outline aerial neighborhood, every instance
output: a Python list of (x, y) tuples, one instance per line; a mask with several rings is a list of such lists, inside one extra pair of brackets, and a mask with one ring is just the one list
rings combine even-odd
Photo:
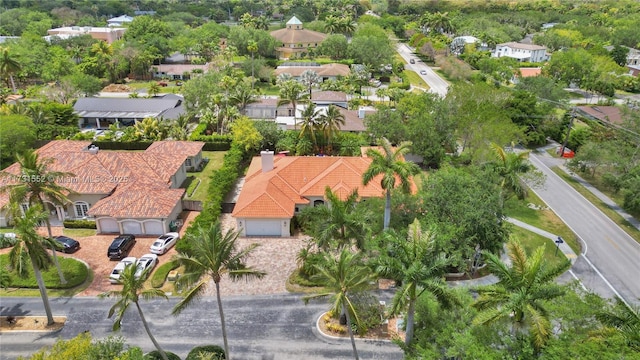
[(329, 1), (154, 1), (50, 0), (43, 2), (0, 0), (0, 359), (382, 359), (624, 359), (640, 358), (640, 101), (640, 3), (634, 0), (598, 1)]

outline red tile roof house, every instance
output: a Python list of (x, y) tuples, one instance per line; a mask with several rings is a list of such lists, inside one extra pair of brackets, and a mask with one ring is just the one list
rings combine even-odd
[(366, 186), (362, 185), (362, 176), (371, 163), (371, 159), (366, 157), (346, 157), (276, 156), (270, 151), (263, 151), (259, 157), (254, 157), (248, 169), (245, 181), (232, 213), (242, 236), (262, 236), (291, 237), (291, 218), (305, 207), (325, 204), (324, 193), (327, 186), (344, 199), (356, 188), (361, 198), (384, 197), (385, 193), (380, 184), (381, 176), (376, 177)]
[[(182, 198), (186, 189), (180, 188), (186, 178), (187, 160), (201, 158), (201, 151), (204, 143), (198, 142), (168, 141), (156, 142), (144, 152), (106, 151), (91, 146), (90, 141), (79, 141), (59, 140), (50, 142), (36, 151), (41, 158), (54, 158), (50, 168), (55, 171), (72, 173), (74, 175), (58, 179), (58, 183), (74, 191), (68, 195), (70, 202), (61, 206), (45, 201), (52, 223), (59, 223), (66, 219), (95, 219), (98, 233), (128, 233), (140, 235), (156, 235), (168, 232), (170, 223), (176, 219), (182, 210)], [(19, 164), (15, 163), (3, 170), (7, 173), (16, 175), (20, 173)], [(0, 212), (0, 226), (7, 226), (7, 216)], [(0, 209), (8, 200), (6, 196), (0, 196)], [(5, 177), (2, 181), (12, 181)]]

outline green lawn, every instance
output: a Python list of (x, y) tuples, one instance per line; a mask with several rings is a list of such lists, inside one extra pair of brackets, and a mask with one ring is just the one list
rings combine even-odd
[[(528, 198), (524, 201), (520, 201), (515, 198), (511, 198), (505, 202), (505, 212), (507, 216), (511, 217), (554, 234), (562, 236), (577, 255), (581, 252), (581, 246), (577, 237), (562, 221), (552, 210), (546, 208), (546, 206), (535, 193), (530, 191)], [(528, 206), (528, 202), (535, 205), (539, 208), (535, 209)]]
[[(137, 91), (142, 90), (147, 90), (151, 84), (157, 83), (161, 80), (155, 80), (149, 81), (135, 81), (125, 84), (133, 90)], [(174, 81), (167, 80), (163, 80), (169, 85), (165, 87), (160, 87), (160, 92), (164, 94), (165, 93), (173, 93), (179, 90), (181, 87), (176, 86)]]
[(78, 238), (91, 236), (96, 235), (96, 230), (94, 229), (76, 229), (64, 228), (63, 231), (63, 235), (68, 236), (72, 238)]
[(406, 74), (411, 84), (411, 85), (415, 86), (429, 90), (430, 87), (428, 85), (420, 76), (419, 74), (413, 71), (409, 70), (404, 70), (403, 73)]
[[(619, 226), (637, 242), (640, 243), (640, 231), (631, 224), (614, 210), (598, 198), (592, 193), (573, 178), (558, 167), (553, 167), (552, 170), (595, 206), (599, 209)], [(604, 190), (605, 195), (610, 196)], [(614, 197), (614, 201), (618, 202), (618, 200)]]
[(561, 251), (556, 251), (556, 245), (552, 240), (522, 228), (514, 226), (511, 236), (514, 239), (518, 239), (525, 249), (528, 255), (532, 255), (536, 249), (542, 246), (545, 246), (544, 256), (546, 264), (550, 266), (558, 265), (567, 260), (567, 259)]
[(203, 151), (203, 157), (209, 158), (209, 162), (203, 170), (204, 171), (193, 173), (187, 173), (187, 193), (185, 198), (192, 200), (205, 201), (207, 196), (207, 192), (211, 181), (211, 177), (212, 173), (223, 165), (223, 158), (226, 152), (222, 151)]
[(278, 95), (279, 93), (279, 87), (268, 83), (256, 82), (256, 87), (258, 91), (261, 95)]

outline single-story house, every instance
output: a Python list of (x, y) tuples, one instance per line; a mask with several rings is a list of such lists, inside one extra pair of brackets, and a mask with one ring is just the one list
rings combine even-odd
[(547, 54), (547, 48), (544, 46), (514, 42), (509, 42), (507, 43), (497, 44), (495, 50), (492, 54), (492, 57), (510, 57), (522, 62), (540, 62), (547, 61), (549, 58)]
[(94, 39), (105, 41), (110, 44), (122, 38), (127, 28), (113, 27), (92, 27), (86, 26), (82, 27), (78, 26), (72, 26), (70, 27), (63, 27), (47, 30), (48, 35), (44, 37), (48, 42), (53, 36), (63, 39), (67, 39), (71, 37), (83, 35), (89, 35)]
[(640, 76), (640, 65), (629, 65), (625, 66), (629, 69), (629, 75), (637, 77)]
[(511, 81), (512, 83), (516, 84), (518, 83), (520, 78), (533, 77), (540, 76), (542, 73), (542, 68), (538, 67), (532, 68), (534, 67), (521, 67), (523, 68), (519, 68), (518, 72), (512, 76)]
[[(182, 210), (182, 200), (185, 190), (182, 186), (186, 178), (188, 159), (202, 159), (201, 150), (204, 144), (199, 142), (162, 141), (154, 143), (151, 148), (143, 152), (111, 151), (100, 150), (88, 141), (55, 140), (36, 150), (40, 157), (54, 159), (50, 165), (52, 170), (71, 174), (56, 180), (59, 184), (72, 190), (67, 204), (55, 204), (49, 201), (45, 202), (52, 224), (60, 223), (66, 219), (95, 219), (98, 233), (129, 233), (141, 235), (158, 235), (169, 231), (171, 223), (176, 220)], [(7, 174), (20, 175), (20, 165), (16, 163), (4, 170)], [(6, 226), (8, 221), (6, 214), (0, 211), (0, 226)], [(0, 209), (8, 202), (6, 194), (0, 196)], [(11, 177), (2, 181), (14, 181)]]
[(615, 106), (599, 106), (577, 106), (578, 112), (584, 116), (590, 119), (599, 121), (605, 123), (617, 125), (622, 125), (622, 113), (621, 109)]
[(79, 118), (79, 127), (83, 129), (108, 129), (111, 124), (115, 124), (129, 126), (148, 117), (155, 118), (163, 118), (169, 120), (175, 119), (186, 111), (183, 106), (183, 97), (173, 94), (168, 94), (161, 97), (151, 98), (115, 98), (91, 97), (79, 98), (74, 105), (74, 109)]
[(130, 24), (133, 20), (133, 17), (126, 15), (120, 15), (122, 16), (115, 17), (107, 20), (108, 27), (109, 26), (119, 27), (126, 24)]
[(198, 73), (206, 73), (209, 69), (209, 63), (200, 65), (188, 64), (167, 64), (153, 65), (150, 70), (152, 73), (154, 78), (165, 78), (167, 77), (173, 80), (187, 80), (191, 78), (191, 74)]
[(329, 80), (335, 80), (339, 77), (346, 77), (350, 75), (351, 71), (348, 65), (333, 63), (321, 65), (314, 63), (305, 63), (287, 62), (277, 67), (273, 73), (277, 76), (286, 73), (291, 75), (294, 79), (299, 80), (302, 73), (308, 70), (316, 72), (323, 82)]
[(338, 91), (313, 91), (311, 97), (312, 102), (319, 106), (324, 105), (331, 105), (331, 104), (339, 106), (343, 108), (348, 108), (348, 97), (346, 93)]
[[(372, 107), (362, 107), (357, 110), (349, 110), (338, 105), (337, 107), (340, 113), (344, 118), (344, 125), (340, 125), (340, 131), (349, 132), (361, 132), (366, 131), (366, 127), (364, 124), (364, 119), (366, 115), (378, 111)], [(307, 105), (297, 105), (297, 124), (295, 124), (292, 116), (278, 116), (275, 120), (283, 130), (290, 130), (299, 129), (303, 111)], [(330, 105), (317, 105), (316, 109), (318, 112), (319, 116), (325, 115), (327, 110)]]
[(253, 159), (248, 169), (244, 184), (235, 205), (232, 215), (242, 236), (262, 236), (291, 237), (291, 219), (305, 207), (325, 204), (324, 192), (327, 186), (340, 197), (344, 199), (356, 188), (361, 198), (384, 197), (385, 193), (380, 184), (380, 177), (373, 179), (366, 187), (362, 183), (362, 176), (371, 163), (371, 159), (366, 157), (354, 157), (326, 156), (322, 157), (274, 155), (273, 151), (263, 151), (260, 156)]
[[(293, 108), (289, 105), (285, 105), (277, 106), (278, 98), (268, 97), (258, 98), (256, 102), (247, 104), (244, 109), (244, 114), (251, 119), (275, 119), (280, 116), (291, 117), (293, 116)], [(319, 106), (327, 106), (333, 104), (344, 108), (348, 108), (348, 101), (346, 93), (335, 91), (314, 91), (311, 98), (312, 102)]]

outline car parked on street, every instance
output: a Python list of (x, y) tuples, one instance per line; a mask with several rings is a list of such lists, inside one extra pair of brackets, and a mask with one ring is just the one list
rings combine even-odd
[(123, 234), (115, 238), (111, 244), (108, 249), (108, 255), (109, 259), (114, 260), (120, 260), (126, 256), (131, 249), (136, 243), (135, 236), (130, 234)]
[(179, 234), (176, 232), (172, 232), (162, 235), (156, 239), (150, 248), (150, 253), (161, 255), (166, 253), (170, 248), (174, 246), (179, 238)]
[(420, 70), (420, 74), (423, 75), (427, 75), (427, 74), (426, 70)]
[(134, 276), (137, 278), (144, 276), (146, 277), (158, 263), (158, 256), (154, 254), (145, 254), (137, 260), (137, 268)]
[(127, 266), (132, 264), (135, 265), (137, 259), (134, 257), (126, 257), (116, 264), (116, 265), (109, 276), (109, 281), (113, 284), (117, 284), (119, 283), (120, 275), (124, 270)]
[(79, 250), (80, 246), (79, 242), (69, 237), (65, 236), (57, 236), (53, 238), (56, 242), (62, 246), (62, 250), (61, 251), (65, 253), (73, 253), (78, 250)]

